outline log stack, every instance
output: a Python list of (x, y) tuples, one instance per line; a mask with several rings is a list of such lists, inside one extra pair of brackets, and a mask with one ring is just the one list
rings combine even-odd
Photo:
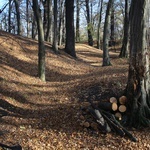
[(81, 108), (82, 112), (82, 114), (80, 114), (80, 125), (85, 128), (88, 129), (97, 130), (95, 131), (100, 131), (105, 134), (110, 132), (113, 131), (120, 135), (121, 136), (127, 135), (132, 141), (136, 142), (136, 138), (133, 137), (131, 133), (130, 133), (121, 125), (119, 121), (122, 120), (123, 116), (126, 112), (127, 110), (126, 106), (127, 100), (126, 96), (121, 96), (118, 100), (114, 97), (112, 97), (107, 101), (102, 101), (98, 103), (88, 102), (87, 107), (83, 107)]

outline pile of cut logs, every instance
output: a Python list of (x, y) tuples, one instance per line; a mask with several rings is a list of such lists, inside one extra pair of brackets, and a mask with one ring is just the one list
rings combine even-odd
[(136, 138), (123, 127), (120, 122), (121, 121), (123, 117), (122, 117), (126, 111), (127, 110), (126, 105), (127, 100), (126, 96), (121, 96), (118, 100), (114, 97), (111, 97), (109, 100), (105, 101), (91, 102), (93, 101), (87, 102), (83, 102), (83, 104), (81, 108), (81, 113), (79, 117), (80, 123), (80, 125), (84, 127), (85, 128), (94, 129), (92, 130), (100, 131), (103, 133), (108, 133), (112, 131), (115, 132), (121, 136), (128, 136), (132, 141), (136, 142)]

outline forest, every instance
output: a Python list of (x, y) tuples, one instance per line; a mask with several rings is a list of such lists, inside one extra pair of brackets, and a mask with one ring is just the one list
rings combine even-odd
[(67, 150), (86, 150), (129, 149), (147, 150), (150, 149), (150, 62), (150, 0), (47, 0), (2, 0), (0, 3), (0, 130), (0, 149), (15, 150), (54, 150), (58, 149)]

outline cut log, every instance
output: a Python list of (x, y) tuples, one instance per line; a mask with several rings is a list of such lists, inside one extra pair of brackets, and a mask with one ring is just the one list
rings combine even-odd
[(122, 116), (120, 112), (116, 112), (115, 115), (115, 116), (118, 120), (122, 120)]
[(117, 104), (115, 103), (104, 102), (100, 102), (99, 104), (99, 108), (107, 111), (116, 111), (118, 108)]
[(120, 136), (124, 136), (125, 134), (123, 130), (121, 129), (123, 128), (121, 128), (110, 119), (109, 120), (109, 116), (108, 118), (104, 113), (103, 116), (105, 120), (106, 120), (109, 125), (113, 130), (114, 131), (120, 135)]
[(117, 103), (117, 99), (114, 97), (112, 97), (109, 99), (110, 103)]
[(112, 115), (112, 117), (116, 125), (117, 124), (121, 129), (122, 127), (123, 132), (124, 130), (125, 135), (129, 137), (131, 141), (136, 142), (137, 142), (137, 139), (129, 132), (115, 119), (114, 115)]
[(121, 96), (119, 99), (119, 103), (124, 105), (127, 101), (127, 97), (125, 96)]
[(99, 125), (99, 129), (100, 128), (102, 132), (106, 133), (111, 132), (111, 129), (107, 123), (104, 119), (99, 110), (97, 109), (89, 109), (89, 111), (91, 114), (96, 120)]
[(120, 105), (118, 109), (119, 111), (123, 113), (124, 112), (126, 111), (126, 106), (124, 105)]

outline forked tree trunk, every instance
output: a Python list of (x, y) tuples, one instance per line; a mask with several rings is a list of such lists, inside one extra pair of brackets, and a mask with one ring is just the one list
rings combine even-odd
[(149, 52), (147, 47), (146, 38), (146, 19), (147, 9), (150, 5), (150, 1), (148, 0), (132, 0), (131, 7), (131, 12), (130, 16), (131, 20), (130, 29), (130, 60), (129, 71), (127, 87), (128, 107), (129, 114), (128, 119), (128, 121), (129, 125), (137, 127), (142, 126), (150, 126), (150, 87), (149, 66)]

